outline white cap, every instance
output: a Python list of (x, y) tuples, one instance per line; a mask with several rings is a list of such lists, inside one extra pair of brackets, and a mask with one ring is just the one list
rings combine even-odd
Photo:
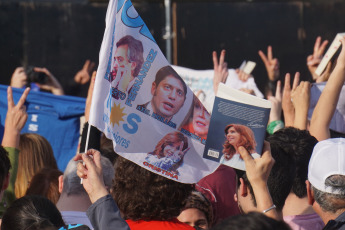
[(308, 173), (308, 179), (311, 184), (317, 189), (324, 192), (334, 194), (340, 194), (336, 191), (332, 191), (330, 187), (325, 187), (325, 181), (329, 176), (336, 175), (345, 175), (345, 138), (334, 138), (321, 141), (315, 145), (311, 158), (309, 162)]

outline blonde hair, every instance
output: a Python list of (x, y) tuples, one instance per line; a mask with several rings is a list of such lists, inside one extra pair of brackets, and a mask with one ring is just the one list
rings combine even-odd
[(46, 167), (47, 168), (58, 169), (57, 166), (56, 160), (55, 160), (52, 148), (48, 141), (43, 137), (37, 134), (31, 133), (27, 133), (25, 134), (21, 134), (20, 139), (19, 148), (20, 152), (19, 154), (17, 175), (15, 183), (15, 194), (17, 199), (25, 195), (26, 192), (32, 177), (42, 169)]

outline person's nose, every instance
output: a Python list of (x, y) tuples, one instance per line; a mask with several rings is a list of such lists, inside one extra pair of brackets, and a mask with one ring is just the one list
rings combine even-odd
[(172, 89), (169, 94), (169, 98), (172, 100), (175, 100), (177, 95), (177, 93), (176, 89)]

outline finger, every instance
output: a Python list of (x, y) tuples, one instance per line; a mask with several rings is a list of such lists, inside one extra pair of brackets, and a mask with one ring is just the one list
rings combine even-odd
[(87, 155), (93, 156), (93, 162), (97, 168), (102, 168), (101, 163), (101, 156), (100, 152), (94, 149), (91, 149), (87, 151)]
[(90, 60), (86, 60), (83, 67), (84, 71), (85, 69), (87, 72), (90, 65)]
[(81, 178), (87, 179), (85, 178), (87, 178), (87, 173), (88, 171), (85, 167), (82, 162), (78, 162), (77, 167), (77, 175)]
[(320, 46), (321, 41), (321, 37), (319, 35), (316, 39), (314, 46), (314, 54), (313, 52), (314, 56), (317, 56), (318, 55), (318, 51)]
[(241, 145), (238, 149), (239, 152), (242, 158), (245, 162), (246, 164), (251, 161), (253, 161), (253, 159), (247, 150), (242, 146)]
[(300, 73), (298, 72), (296, 72), (293, 82), (293, 89), (295, 89), (299, 84), (300, 77)]
[(271, 154), (270, 143), (268, 141), (264, 141), (264, 144), (262, 152), (261, 158), (266, 159), (273, 159)]
[(318, 52), (318, 57), (321, 58), (321, 57), (324, 53), (325, 50), (328, 43), (328, 40), (325, 40), (321, 45)]
[(96, 64), (93, 62), (91, 62), (88, 69), (88, 72), (91, 73), (95, 67)]
[(268, 46), (267, 51), (268, 59), (270, 62), (273, 58), (273, 56), (272, 47), (270, 46)]
[(83, 162), (84, 162), (86, 167), (88, 170), (92, 170), (94, 171), (96, 170), (96, 166), (92, 158), (87, 154), (83, 154), (82, 157)]
[(265, 65), (266, 65), (267, 62), (268, 64), (268, 60), (265, 54), (264, 54), (260, 49), (258, 53)]
[(8, 108), (9, 109), (13, 108), (15, 105), (13, 99), (12, 90), (13, 89), (9, 86), (7, 90), (7, 94)]
[(215, 69), (215, 72), (218, 66), (218, 63), (217, 52), (215, 51), (214, 50), (212, 54), (213, 56), (214, 71)]
[(291, 77), (289, 73), (288, 72), (285, 76), (284, 89), (285, 90), (290, 90), (291, 89), (290, 80)]
[(281, 82), (280, 79), (277, 83), (276, 87), (276, 91), (275, 96), (279, 102), (280, 100), (281, 102), (282, 97), (281, 88)]
[(78, 161), (82, 160), (82, 153), (78, 153), (80, 154), (76, 154), (76, 157), (75, 155), (73, 159), (74, 161)]
[(30, 90), (29, 86), (28, 88), (26, 88), (17, 104), (17, 108), (18, 106), (19, 108), (23, 106), (30, 91)]
[(225, 58), (226, 51), (224, 50), (222, 50), (220, 55), (219, 64), (219, 65), (223, 65)]

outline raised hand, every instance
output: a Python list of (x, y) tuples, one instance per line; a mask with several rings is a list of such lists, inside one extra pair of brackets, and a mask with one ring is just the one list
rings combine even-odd
[(321, 45), (322, 38), (319, 35), (316, 39), (314, 46), (313, 54), (308, 56), (307, 59), (307, 66), (313, 78), (313, 80), (317, 80), (319, 77), (315, 72), (322, 59), (324, 53), (327, 45), (328, 44), (328, 40), (323, 41)]
[(310, 82), (306, 81), (302, 81), (296, 88), (292, 90), (291, 95), (292, 102), (294, 106), (295, 110), (295, 114), (294, 127), (302, 130), (306, 130), (307, 128), (307, 124), (308, 120), (307, 115), (308, 117), (308, 112), (310, 100), (310, 92), (311, 86)]
[(18, 88), (22, 88), (27, 85), (28, 81), (27, 80), (27, 76), (23, 67), (17, 67), (12, 75), (11, 79), (11, 83), (10, 86), (13, 87)]
[(219, 62), (218, 61), (217, 52), (215, 51), (214, 50), (212, 54), (213, 56), (214, 73), (213, 84), (213, 88), (216, 95), (217, 92), (219, 83), (225, 83), (229, 73), (228, 71), (227, 62), (224, 61), (226, 52), (225, 50), (222, 50), (220, 55)]
[(85, 163), (79, 162), (77, 168), (77, 175), (83, 179), (83, 186), (88, 194), (91, 202), (94, 203), (100, 198), (108, 194), (109, 193), (104, 183), (102, 170), (101, 159), (101, 155), (99, 151), (91, 149), (86, 152), (88, 153), (81, 154), (77, 154), (74, 158), (75, 161), (79, 161), (81, 160)]
[(95, 63), (90, 61), (91, 60), (86, 60), (83, 67), (80, 71), (78, 71), (74, 78), (74, 81), (79, 84), (86, 84), (90, 79), (90, 75), (92, 72), (95, 66)]
[(58, 81), (51, 73), (48, 69), (44, 68), (35, 67), (34, 70), (36, 72), (41, 72), (47, 75), (48, 76), (48, 80), (47, 83), (43, 84), (36, 83), (40, 89), (43, 89), (49, 91), (54, 94), (57, 95), (64, 95), (64, 92), (62, 87)]
[(293, 83), (292, 89), (291, 90), (290, 75), (288, 72), (285, 77), (285, 82), (283, 90), (282, 104), (282, 108), (285, 120), (285, 125), (286, 127), (295, 125), (294, 124), (295, 114), (295, 110), (291, 100), (291, 91), (297, 87), (299, 83), (299, 80), (300, 76), (299, 72), (296, 72)]
[(274, 81), (278, 79), (280, 74), (279, 71), (279, 62), (277, 58), (273, 58), (272, 46), (268, 46), (267, 51), (267, 56), (265, 55), (263, 51), (259, 50), (258, 53), (265, 65), (269, 80), (272, 81)]
[(270, 113), (269, 122), (276, 121), (281, 119), (282, 105), (282, 96), (281, 85), (281, 81), (278, 81), (277, 83), (275, 96), (269, 96), (268, 99), (271, 103), (272, 105)]
[(13, 100), (12, 88), (8, 86), (7, 93), (8, 108), (5, 121), (5, 125), (4, 136), (2, 141), (2, 145), (6, 147), (11, 147), (18, 148), (19, 144), (19, 141), (20, 133), (25, 124), (27, 120), (28, 116), (26, 112), (26, 108), (24, 104), (30, 90), (30, 88), (26, 88), (16, 106)]
[[(254, 194), (257, 202), (257, 210), (260, 212), (267, 209), (273, 205), (273, 202), (268, 189), (267, 184), (268, 178), (272, 168), (275, 162), (272, 156), (269, 143), (265, 141), (261, 157), (254, 159), (242, 145), (238, 149), (241, 156), (245, 163), (247, 177), (253, 189)], [(264, 214), (270, 217), (277, 219), (278, 217), (277, 213), (275, 209), (274, 209)]]
[(252, 75), (246, 73), (242, 70), (240, 69), (236, 69), (236, 73), (238, 74), (239, 81), (240, 80), (244, 82), (245, 82), (249, 79), (248, 78), (252, 77)]

